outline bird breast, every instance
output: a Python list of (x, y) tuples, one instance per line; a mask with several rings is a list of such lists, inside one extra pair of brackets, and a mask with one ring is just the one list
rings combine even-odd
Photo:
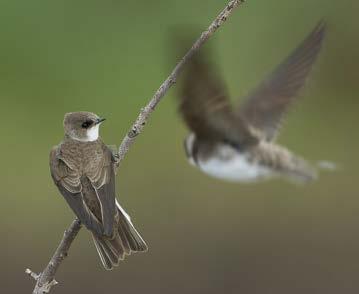
[(252, 182), (260, 178), (264, 178), (270, 175), (270, 170), (264, 166), (254, 161), (250, 160), (247, 152), (240, 152), (234, 148), (228, 145), (222, 145), (218, 146), (212, 156), (210, 156), (205, 159), (199, 158), (197, 163), (200, 169), (207, 174), (214, 177), (229, 181), (240, 182)]
[(66, 140), (61, 144), (60, 151), (60, 158), (66, 163), (68, 167), (75, 171), (80, 175), (86, 174), (93, 176), (98, 173), (99, 169), (102, 167), (103, 153), (103, 143), (100, 141), (86, 142), (82, 142), (70, 139), (71, 140)]

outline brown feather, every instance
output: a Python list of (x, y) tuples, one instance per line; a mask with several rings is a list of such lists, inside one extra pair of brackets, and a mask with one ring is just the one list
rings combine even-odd
[[(80, 219), (89, 229), (101, 234), (112, 235), (115, 213), (116, 209), (115, 202), (115, 189), (114, 168), (111, 160), (112, 154), (110, 150), (99, 140), (92, 142), (82, 142), (66, 138), (52, 154), (51, 167), (51, 171), (57, 185), (64, 189), (61, 194), (67, 194), (66, 200), (73, 203), (77, 200), (78, 204), (72, 206), (74, 212), (78, 215)], [(74, 193), (80, 193), (82, 201), (75, 199)], [(102, 224), (103, 229), (99, 232), (98, 223)], [(81, 211), (89, 211), (86, 215)]]
[(260, 164), (260, 165), (268, 167), (275, 172), (279, 174), (284, 176), (288, 176), (298, 182), (309, 182), (317, 178), (317, 172), (315, 168), (304, 159), (294, 154), (284, 147), (275, 144), (271, 142), (262, 141), (261, 143), (251, 149), (248, 153), (248, 158), (251, 162)]
[(230, 141), (238, 145), (243, 146), (253, 145), (257, 143), (257, 139), (251, 134), (246, 125), (239, 116), (235, 113), (228, 97), (226, 89), (215, 67), (211, 65), (203, 52), (193, 56), (184, 73), (180, 82), (179, 99), (180, 100), (179, 107), (180, 112), (184, 120), (188, 126), (196, 135), (199, 138), (206, 141), (225, 140)]
[(119, 261), (123, 259), (125, 254), (147, 250), (147, 246), (131, 222), (128, 216), (116, 201), (115, 176), (115, 167), (117, 163), (115, 152), (105, 145), (100, 138), (93, 141), (83, 141), (78, 139), (87, 138), (87, 134), (83, 132), (83, 123), (90, 119), (94, 122), (99, 119), (97, 115), (87, 112), (75, 112), (66, 114), (64, 119), (65, 137), (61, 144), (53, 148), (50, 154), (50, 168), (53, 179), (59, 190), (77, 217), (92, 233), (95, 245), (104, 267), (109, 270), (118, 265)]
[(264, 138), (268, 140), (273, 140), (276, 135), (282, 119), (283, 115), (295, 99), (299, 91), (303, 86), (308, 75), (320, 51), (325, 33), (325, 24), (321, 21), (315, 28), (297, 48), (265, 79), (259, 85), (256, 89), (249, 94), (244, 103), (240, 105), (239, 112), (242, 118), (247, 122), (262, 132)]

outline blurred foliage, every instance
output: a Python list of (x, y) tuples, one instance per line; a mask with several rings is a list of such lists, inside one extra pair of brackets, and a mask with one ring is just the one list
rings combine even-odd
[[(357, 97), (358, 89), (359, 41), (357, 35), (359, 5), (355, 0), (338, 1), (312, 0), (294, 1), (277, 0), (273, 1), (247, 1), (210, 41), (216, 52), (216, 58), (234, 98), (244, 94), (303, 39), (321, 17), (328, 21), (328, 34), (323, 51), (300, 101), (288, 117), (280, 141), (303, 156), (315, 160), (327, 159), (338, 163), (341, 169), (334, 173), (323, 173), (319, 181), (301, 188), (279, 180), (252, 185), (228, 184), (207, 177), (187, 164), (182, 147), (186, 130), (177, 115), (172, 91), (163, 100), (126, 158), (118, 177), (119, 198), (150, 246), (148, 253), (130, 257), (112, 272), (105, 272), (101, 266), (88, 233), (83, 230), (71, 249), (70, 256), (63, 264), (57, 276), (60, 284), (53, 293), (267, 293), (358, 293), (358, 229), (358, 163), (359, 137), (357, 132), (359, 103)], [(108, 119), (102, 128), (102, 138), (109, 144), (119, 143), (139, 111), (166, 77), (175, 63), (174, 55), (169, 51), (168, 36), (172, 27), (181, 24), (192, 24), (204, 29), (228, 1), (215, 0), (151, 1), (76, 0), (54, 1), (35, 0), (31, 1), (2, 0), (0, 4), (0, 38), (1, 164), (0, 172), (2, 195), (0, 231), (2, 235), (0, 280), (4, 291), (11, 288), (13, 293), (30, 293), (33, 283), (23, 272), (27, 266), (38, 272), (44, 267), (73, 215), (53, 184), (48, 170), (48, 155), (50, 148), (62, 139), (62, 120), (65, 112), (80, 110), (94, 111)]]

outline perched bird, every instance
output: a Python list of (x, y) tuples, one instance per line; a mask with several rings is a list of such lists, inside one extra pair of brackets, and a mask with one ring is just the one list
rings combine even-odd
[(102, 141), (99, 136), (99, 126), (105, 120), (90, 112), (73, 112), (65, 114), (64, 121), (65, 135), (63, 141), (52, 149), (50, 155), (50, 168), (52, 177), (59, 190), (79, 220), (91, 231), (95, 245), (105, 269), (109, 270), (118, 265), (120, 260), (124, 260), (124, 256), (136, 252), (147, 251), (147, 245), (133, 225), (129, 216), (116, 200), (115, 176), (116, 156)]
[(183, 74), (179, 92), (179, 110), (184, 120), (191, 132), (185, 140), (185, 151), (190, 162), (206, 174), (225, 180), (243, 182), (250, 182), (275, 176), (283, 176), (299, 182), (309, 182), (317, 177), (316, 169), (306, 161), (275, 142), (283, 115), (296, 98), (299, 91), (304, 84), (307, 76), (320, 51), (325, 32), (325, 24), (320, 22), (298, 47), (261, 82), (248, 96), (239, 107), (233, 107), (218, 73), (202, 53), (194, 55)]

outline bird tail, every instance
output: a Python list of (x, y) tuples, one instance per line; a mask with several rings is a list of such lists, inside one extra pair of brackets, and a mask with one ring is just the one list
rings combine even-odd
[(291, 181), (295, 183), (300, 185), (303, 184), (307, 184), (312, 182), (318, 179), (318, 173), (315, 169), (311, 169), (309, 170), (298, 170), (292, 171), (290, 177)]
[(294, 159), (296, 163), (295, 168), (290, 172), (292, 180), (295, 182), (300, 184), (305, 183), (303, 184), (308, 183), (318, 178), (318, 171), (325, 171), (332, 172), (337, 170), (341, 168), (336, 164), (336, 163), (328, 161), (322, 161), (316, 162), (314, 166), (310, 164), (303, 159), (302, 159), (298, 157)]
[(97, 250), (103, 265), (106, 270), (110, 270), (114, 268), (112, 267), (118, 266), (120, 261), (124, 259), (125, 255), (129, 255), (136, 252), (143, 252), (149, 250), (145, 242), (135, 228), (132, 223), (128, 215), (116, 201), (118, 212), (119, 217), (117, 223), (115, 227), (116, 229), (112, 237), (104, 236), (99, 236), (95, 234), (92, 234), (95, 246)]
[(329, 171), (334, 171), (340, 169), (340, 165), (339, 167), (336, 163), (329, 161), (323, 160), (318, 162), (317, 163), (317, 167), (322, 170)]
[(289, 176), (292, 181), (297, 184), (306, 184), (311, 182), (317, 179), (318, 177), (318, 173), (317, 169), (305, 160), (303, 158), (293, 155), (290, 166), (288, 167), (287, 168), (286, 172), (289, 173)]

